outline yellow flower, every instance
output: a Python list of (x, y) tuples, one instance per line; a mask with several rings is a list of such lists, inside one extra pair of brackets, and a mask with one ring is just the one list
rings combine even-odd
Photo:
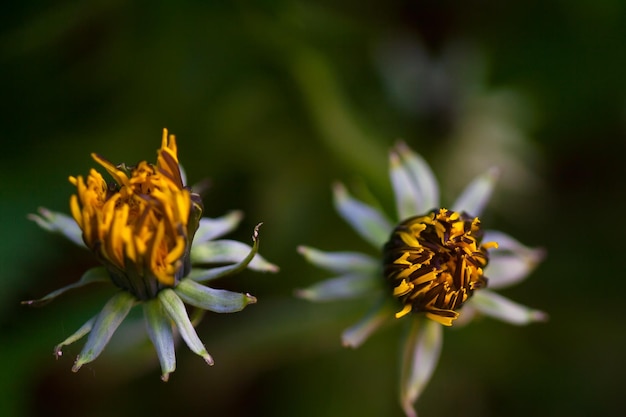
[[(221, 313), (236, 312), (257, 300), (251, 295), (210, 288), (200, 283), (241, 271), (247, 267), (260, 271), (276, 272), (278, 268), (258, 255), (258, 225), (254, 230), (252, 247), (232, 240), (213, 240), (235, 228), (243, 216), (237, 211), (215, 219), (201, 218), (203, 207), (199, 196), (187, 187), (179, 164), (175, 137), (164, 130), (156, 165), (143, 161), (135, 166), (115, 165), (95, 153), (92, 158), (105, 169), (115, 182), (109, 183), (93, 168), (85, 180), (82, 176), (70, 177), (70, 181), (76, 188), (76, 194), (70, 197), (70, 207), (73, 219), (66, 215), (44, 209), (29, 217), (47, 230), (61, 233), (74, 242), (91, 250), (104, 266), (89, 269), (78, 282), (55, 291), (38, 300), (24, 301), (29, 305), (46, 303), (70, 289), (96, 282), (110, 281), (121, 290), (106, 303), (100, 313), (89, 320), (72, 335), (55, 347), (54, 352), (57, 357), (62, 355), (62, 348), (89, 334), (88, 339), (72, 368), (75, 372), (83, 365), (96, 359), (106, 346), (114, 332), (135, 305), (142, 304), (147, 329), (160, 361), (163, 381), (175, 370), (174, 326), (192, 351), (204, 358), (209, 365), (213, 360), (198, 337), (184, 305), (189, 304), (200, 309)], [(192, 264), (221, 264), (212, 268), (192, 268)]]
[(445, 209), (440, 209), (424, 216), (415, 216), (401, 222), (393, 231), (390, 240), (384, 245), (384, 275), (393, 287), (393, 295), (401, 300), (404, 308), (394, 316), (399, 318), (413, 311), (425, 312), (427, 317), (447, 326), (451, 326), (453, 321), (459, 317), (458, 309), (472, 296), (475, 290), (486, 287), (487, 279), (483, 274), (488, 262), (488, 248), (497, 248), (497, 243), (493, 242), (481, 244), (482, 234), (478, 217), (471, 218), (468, 214), (456, 212)]
[(92, 169), (85, 182), (82, 176), (70, 177), (70, 182), (77, 187), (77, 194), (72, 196), (70, 202), (72, 216), (82, 231), (85, 244), (94, 252), (107, 268), (115, 284), (143, 300), (153, 298), (162, 287), (174, 287), (189, 270), (188, 247), (202, 211), (202, 206), (198, 198), (192, 199), (191, 191), (183, 186), (177, 155), (176, 139), (164, 130), (161, 148), (158, 152), (157, 164), (153, 165), (143, 161), (135, 167), (128, 168), (124, 166), (117, 167), (97, 154), (92, 154), (93, 159), (106, 169), (116, 183), (108, 184), (96, 170)]

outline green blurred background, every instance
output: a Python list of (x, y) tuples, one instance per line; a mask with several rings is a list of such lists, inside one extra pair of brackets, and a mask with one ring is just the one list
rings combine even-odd
[[(359, 196), (375, 195), (391, 214), (394, 206), (387, 175), (387, 149), (400, 137), (430, 161), (444, 187), (444, 201), (450, 202), (472, 176), (495, 164), (502, 169), (502, 181), (483, 221), (489, 227), (507, 231), (529, 245), (546, 247), (549, 256), (524, 284), (502, 292), (507, 296), (550, 313), (550, 322), (521, 328), (486, 319), (464, 328), (446, 330), (442, 359), (417, 408), (421, 416), (623, 416), (626, 337), (624, 329), (624, 264), (619, 242), (626, 230), (619, 216), (624, 212), (626, 84), (625, 70), (626, 4), (618, 0), (528, 1), (376, 1), (140, 2), (21, 1), (5, 7), (0, 39), (1, 63), (0, 246), (0, 416), (111, 416), (176, 415), (248, 416), (403, 416), (397, 401), (400, 326), (387, 326), (356, 351), (340, 347), (339, 333), (368, 310), (368, 299), (315, 305), (292, 297), (293, 290), (328, 277), (303, 261), (294, 248), (302, 243), (329, 250), (370, 250), (333, 211), (330, 184), (341, 179)], [(156, 355), (138, 327), (123, 326), (103, 355), (74, 375), (69, 369), (82, 344), (71, 345), (57, 362), (51, 348), (99, 310), (111, 292), (96, 286), (65, 295), (44, 308), (25, 308), (18, 303), (74, 281), (95, 262), (90, 254), (29, 222), (25, 216), (41, 206), (67, 212), (71, 189), (67, 175), (86, 174), (94, 164), (88, 153), (96, 151), (114, 162), (153, 160), (164, 126), (178, 136), (181, 158), (191, 183), (210, 178), (211, 187), (204, 197), (207, 216), (218, 216), (233, 208), (245, 210), (246, 220), (230, 237), (248, 242), (253, 225), (263, 220), (261, 253), (282, 268), (276, 276), (248, 272), (218, 283), (222, 287), (255, 294), (260, 302), (235, 315), (206, 315), (198, 332), (217, 362), (211, 369), (182, 345), (177, 350), (178, 368), (167, 384), (161, 382)]]

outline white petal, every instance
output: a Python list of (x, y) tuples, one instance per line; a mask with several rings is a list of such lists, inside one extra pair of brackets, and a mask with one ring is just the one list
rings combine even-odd
[(357, 252), (329, 252), (323, 251), (307, 246), (299, 246), (297, 249), (299, 253), (303, 255), (308, 261), (316, 266), (332, 272), (341, 273), (357, 272), (368, 273), (373, 273), (377, 271), (380, 266), (380, 261), (368, 255)]
[(296, 290), (296, 296), (312, 301), (327, 301), (356, 298), (363, 295), (370, 293), (379, 288), (379, 281), (377, 277), (373, 275), (353, 274), (347, 274), (338, 277), (325, 280), (304, 289)]
[(535, 321), (543, 321), (547, 320), (547, 314), (538, 310), (534, 310), (512, 301), (494, 292), (484, 289), (475, 292), (468, 303), (479, 311), (484, 314), (511, 324), (522, 325), (528, 324)]
[(395, 194), (400, 221), (412, 216), (424, 214), (429, 211), (439, 207), (439, 191), (437, 181), (432, 171), (426, 161), (418, 154), (414, 152), (403, 142), (399, 142), (390, 156), (391, 169), (390, 170), (391, 180)]
[(414, 409), (414, 405), (428, 383), (437, 365), (441, 351), (443, 335), (442, 326), (438, 323), (428, 319), (422, 319), (414, 318), (405, 344), (401, 366), (401, 386), (400, 401), (407, 417), (416, 417), (416, 413)]
[(392, 229), (391, 222), (378, 210), (352, 197), (342, 184), (336, 184), (333, 188), (335, 206), (341, 217), (351, 225), (354, 229), (359, 234), (378, 249), (381, 249), (384, 244), (388, 239)]
[(467, 185), (464, 190), (452, 206), (452, 211), (463, 211), (472, 216), (480, 216), (489, 200), (499, 176), (499, 170), (495, 167), (480, 175)]

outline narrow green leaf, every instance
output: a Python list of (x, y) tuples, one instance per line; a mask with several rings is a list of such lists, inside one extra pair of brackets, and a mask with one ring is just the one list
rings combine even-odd
[(232, 211), (223, 216), (216, 218), (209, 218), (205, 217), (200, 219), (199, 226), (195, 233), (194, 244), (197, 244), (209, 241), (219, 237), (235, 229), (243, 217), (243, 213), (240, 211)]
[(400, 400), (402, 407), (407, 417), (416, 417), (417, 415), (414, 409), (414, 405), (429, 381), (437, 365), (441, 350), (443, 335), (442, 325), (429, 319), (412, 317), (413, 321), (405, 342), (401, 365)]
[(526, 307), (496, 293), (485, 289), (482, 289), (475, 292), (472, 297), (468, 302), (474, 308), (484, 314), (489, 316), (511, 324), (524, 325), (537, 321), (546, 321), (548, 317), (546, 313)]
[(87, 334), (91, 331), (96, 320), (98, 316), (94, 316), (80, 327), (76, 332), (66, 339), (54, 347), (54, 354), (57, 359), (62, 356), (62, 348), (73, 343), (81, 338)]
[(39, 299), (22, 301), (20, 304), (34, 306), (41, 306), (51, 301), (62, 294), (70, 290), (82, 287), (89, 284), (99, 282), (110, 282), (109, 275), (104, 267), (94, 267), (85, 272), (79, 281), (56, 290)]
[[(252, 248), (248, 244), (233, 240), (222, 239), (222, 240), (209, 241), (193, 246), (191, 252), (191, 262), (194, 264), (213, 264), (234, 263), (239, 262), (246, 257)], [(278, 267), (269, 262), (257, 253), (249, 263), (248, 268), (259, 271), (277, 272)]]
[(348, 347), (357, 348), (368, 339), (370, 335), (374, 333), (378, 328), (388, 320), (393, 317), (393, 308), (383, 297), (359, 322), (347, 329), (342, 334), (342, 345)]
[(391, 222), (378, 210), (352, 197), (343, 185), (338, 183), (333, 187), (335, 207), (342, 218), (351, 225), (356, 232), (377, 249), (381, 249), (384, 244), (388, 239), (392, 229)]
[(149, 337), (154, 346), (161, 365), (162, 373), (161, 379), (165, 382), (168, 381), (170, 373), (174, 372), (176, 367), (175, 346), (173, 333), (171, 323), (169, 317), (163, 309), (162, 305), (158, 299), (153, 299), (143, 304), (144, 316)]
[(489, 200), (494, 189), (499, 175), (499, 170), (495, 167), (480, 175), (467, 185), (464, 190), (452, 206), (451, 209), (455, 211), (463, 211), (472, 216), (480, 216)]
[(296, 290), (296, 296), (312, 301), (330, 301), (355, 298), (371, 293), (380, 288), (378, 277), (372, 274), (348, 274), (321, 281), (307, 288)]
[(219, 313), (230, 313), (240, 311), (249, 304), (256, 303), (256, 298), (249, 294), (245, 294), (207, 287), (189, 279), (183, 279), (174, 290), (179, 297), (186, 303), (199, 308)]
[(545, 258), (545, 250), (541, 248), (529, 248), (507, 234), (499, 231), (487, 230), (484, 235), (483, 242), (496, 242), (499, 247), (489, 250), (489, 261), (485, 273), (489, 280), (489, 288), (494, 289), (507, 287), (518, 283), (525, 279), (531, 271), (535, 269), (540, 262)]
[(60, 233), (79, 246), (86, 248), (82, 238), (82, 231), (78, 225), (72, 217), (62, 213), (49, 210), (41, 206), (38, 210), (38, 214), (30, 214), (26, 217), (35, 222), (42, 228), (51, 232)]
[(296, 250), (310, 262), (316, 266), (332, 272), (341, 273), (355, 272), (374, 273), (380, 268), (380, 261), (366, 254), (355, 252), (327, 252), (306, 246), (299, 246)]
[(75, 361), (72, 371), (77, 373), (81, 366), (94, 360), (99, 356), (106, 346), (113, 334), (124, 319), (128, 314), (132, 306), (135, 304), (136, 300), (130, 293), (123, 291), (118, 293), (109, 300), (98, 315), (85, 345)]
[[(396, 156), (391, 156), (391, 178), (398, 205), (398, 211), (402, 221), (406, 217), (423, 214), (433, 209), (439, 208), (439, 190), (436, 178), (427, 162), (418, 154), (414, 152), (403, 142), (397, 142), (395, 149)], [(416, 199), (412, 203), (410, 199)]]
[(184, 303), (174, 291), (170, 288), (166, 288), (158, 293), (157, 297), (166, 312), (176, 325), (183, 339), (192, 351), (202, 357), (210, 366), (214, 363), (212, 358), (199, 338), (188, 316)]
[[(245, 257), (240, 261), (234, 264), (220, 267), (206, 269), (194, 268), (188, 276), (188, 278), (198, 282), (204, 282), (240, 272), (244, 270), (254, 258), (258, 251), (259, 243), (259, 229), (262, 223), (259, 223), (254, 229), (252, 239), (253, 237), (253, 245)], [(276, 271), (279, 268), (275, 266), (275, 268), (272, 272)]]

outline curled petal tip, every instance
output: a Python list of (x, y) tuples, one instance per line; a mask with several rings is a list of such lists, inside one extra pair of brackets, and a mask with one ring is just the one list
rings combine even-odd
[(531, 318), (533, 321), (542, 322), (547, 322), (549, 319), (549, 315), (546, 313), (542, 311), (536, 310), (531, 313)]
[(247, 299), (247, 303), (250, 304), (254, 304), (258, 302), (257, 298), (248, 293), (245, 294), (245, 295)]
[(53, 354), (57, 360), (63, 355), (62, 351), (60, 346), (55, 346), (54, 351), (53, 349)]
[(409, 149), (408, 146), (404, 140), (400, 139), (399, 138), (396, 142), (394, 147), (397, 152), (401, 152), (405, 151)]
[(533, 262), (534, 260), (535, 265), (543, 261), (547, 256), (547, 250), (544, 248), (540, 247), (533, 250), (534, 254), (533, 252), (534, 257)]
[(501, 169), (497, 166), (492, 166), (487, 172), (489, 176), (493, 179), (497, 179), (500, 177), (501, 173)]
[(254, 241), (256, 241), (258, 240), (259, 232), (260, 227), (263, 225), (263, 222), (259, 222), (254, 228), (253, 235), (252, 237)]
[(78, 356), (74, 364), (71, 369), (72, 372), (75, 373), (79, 371), (83, 364), (84, 363), (80, 362), (80, 356)]
[(307, 299), (310, 298), (310, 291), (309, 291), (305, 289), (295, 289), (293, 292), (294, 296), (297, 298)]
[(399, 154), (394, 150), (392, 150), (389, 155), (389, 161), (392, 168), (396, 168), (400, 166), (401, 164), (401, 162)]
[(209, 355), (208, 355), (204, 357), (205, 362), (210, 366), (212, 366), (214, 365), (214, 361), (212, 357)]
[(342, 182), (334, 182), (332, 185), (332, 189), (334, 193), (341, 195), (345, 194), (346, 193), (346, 189)]
[(161, 376), (161, 380), (164, 382), (168, 382), (170, 373), (166, 373)]

